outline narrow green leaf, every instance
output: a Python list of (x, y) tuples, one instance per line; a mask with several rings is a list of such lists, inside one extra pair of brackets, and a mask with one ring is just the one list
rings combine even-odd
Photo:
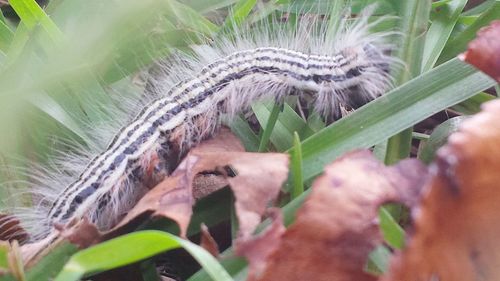
[(382, 245), (378, 245), (369, 255), (368, 259), (368, 263), (365, 269), (365, 271), (373, 274), (379, 276), (386, 272), (389, 266), (390, 259), (392, 255), (390, 250), (386, 246)]
[(0, 243), (0, 270), (4, 271), (8, 270), (9, 267), (8, 262), (8, 253), (10, 249), (10, 245), (9, 247), (7, 243)]
[(60, 42), (62, 38), (62, 34), (57, 26), (34, 0), (10, 0), (9, 2), (10, 4), (27, 28), (30, 30), (34, 29), (37, 24), (40, 24), (54, 42)]
[[(401, 14), (401, 21), (400, 25), (403, 36), (402, 43), (398, 52), (398, 56), (407, 67), (398, 69), (395, 75), (397, 85), (401, 85), (404, 83), (417, 76), (421, 73), (422, 57), (425, 41), (425, 33), (427, 26), (431, 4), (431, 0), (407, 0), (401, 7), (400, 16)], [(387, 144), (385, 162), (387, 164), (392, 164), (409, 156), (411, 149), (411, 140), (412, 128), (409, 128), (388, 139)]]
[(142, 262), (140, 266), (140, 267), (142, 274), (143, 281), (162, 281), (160, 276), (159, 276), (157, 268), (155, 262), (150, 259), (147, 260)]
[(454, 0), (441, 0), (439, 1), (434, 1), (432, 4), (432, 9), (435, 9), (445, 5)]
[(272, 132), (274, 128), (280, 112), (282, 107), (281, 105), (275, 104), (268, 119), (266, 120), (259, 120), (259, 121), (264, 129), (261, 138), (258, 151), (261, 152), (266, 151), (269, 141)]
[(184, 4), (174, 0), (170, 0), (165, 2), (165, 7), (170, 16), (173, 16), (186, 26), (200, 32), (204, 35), (209, 35), (216, 31), (220, 28), (211, 22), (194, 10), (188, 6)]
[(226, 7), (231, 5), (237, 2), (237, 0), (183, 0), (184, 4), (189, 6), (195, 10), (201, 13), (212, 12), (218, 9)]
[(476, 95), (460, 103), (453, 106), (452, 109), (459, 112), (463, 114), (470, 115), (477, 113), (481, 110), (481, 105), (485, 102), (495, 99), (495, 97), (486, 93), (483, 92)]
[(28, 281), (51, 280), (59, 273), (72, 254), (73, 254), (77, 251), (77, 247), (75, 245), (68, 243), (63, 243), (50, 252), (47, 256), (43, 257), (36, 265), (29, 269), (26, 275)]
[(432, 68), (438, 59), (445, 45), (448, 40), (459, 17), (468, 0), (454, 0), (439, 8), (436, 16), (432, 19), (432, 23), (427, 32), (423, 56), (422, 72), (426, 72)]
[(463, 15), (467, 16), (470, 15), (476, 15), (481, 14), (493, 6), (497, 0), (485, 0), (480, 4), (464, 12)]
[(401, 249), (404, 245), (404, 241), (405, 233), (401, 226), (399, 225), (385, 207), (386, 206), (382, 206), (379, 210), (380, 228), (383, 235), (385, 241), (392, 247), (397, 249)]
[(446, 143), (448, 138), (450, 134), (457, 131), (459, 126), (462, 122), (468, 118), (467, 116), (459, 116), (447, 120), (436, 127), (430, 136), (430, 137), (425, 143), (423, 147), (419, 152), (418, 158), (425, 163), (431, 163), (435, 156), (436, 152), (440, 147)]
[(257, 0), (239, 0), (232, 10), (231, 8), (231, 13), (227, 16), (224, 25), (224, 29), (231, 28), (235, 26), (238, 26), (245, 20), (252, 10), (257, 2)]
[(425, 140), (429, 139), (430, 136), (426, 134), (422, 133), (414, 132), (412, 134), (412, 138), (418, 140)]
[(8, 51), (10, 44), (14, 36), (13, 34), (14, 34), (11, 30), (5, 23), (4, 21), (0, 21), (0, 51), (2, 51), (5, 53)]
[[(141, 231), (125, 235), (102, 243), (87, 249), (81, 251), (72, 256), (61, 272), (55, 279), (55, 281), (76, 281), (85, 276), (112, 269), (143, 260), (168, 250), (174, 249), (182, 247), (192, 255), (202, 266), (213, 280), (232, 280), (228, 273), (221, 266), (214, 257), (209, 254), (206, 250), (188, 241), (165, 232), (149, 230), (151, 231)], [(133, 245), (133, 247), (124, 247), (124, 245)]]
[(409, 128), (388, 139), (386, 148), (386, 152), (384, 162), (387, 165), (391, 165), (396, 163), (402, 159), (409, 157), (411, 150), (411, 145), (413, 129)]
[(291, 155), (291, 171), (293, 180), (293, 184), (291, 194), (292, 199), (294, 199), (301, 195), (304, 191), (302, 172), (302, 152), (301, 147), (300, 138), (297, 132), (294, 132), (294, 148)]
[(67, 128), (81, 139), (87, 143), (92, 143), (91, 139), (87, 135), (85, 131), (73, 117), (65, 110), (60, 106), (60, 104), (51, 97), (43, 93), (38, 94), (29, 96), (28, 98), (31, 103), (32, 104), (43, 112), (50, 116), (56, 120)]
[(358, 148), (368, 148), (405, 129), (446, 108), (462, 101), (496, 84), (492, 79), (457, 59), (453, 59), (449, 62), (430, 71), (416, 78), (393, 90), (389, 93), (357, 110), (348, 116), (341, 119), (303, 142), (302, 148), (304, 173), (304, 180), (307, 181), (321, 172), (325, 165), (346, 152)]
[(492, 21), (500, 18), (500, 1), (496, 0), (493, 5), (486, 10), (473, 24), (468, 27), (458, 35), (451, 40), (448, 41), (439, 58), (436, 64), (440, 64), (445, 62), (456, 56), (460, 53), (466, 50), (466, 46), (471, 40), (475, 38), (477, 31), (482, 27), (488, 25)]
[(232, 132), (237, 135), (242, 142), (247, 152), (248, 151), (254, 151), (254, 152), (258, 151), (260, 141), (259, 138), (253, 131), (249, 125), (244, 119), (239, 116), (235, 116), (228, 120), (228, 118), (224, 118), (223, 123), (226, 125), (230, 126)]

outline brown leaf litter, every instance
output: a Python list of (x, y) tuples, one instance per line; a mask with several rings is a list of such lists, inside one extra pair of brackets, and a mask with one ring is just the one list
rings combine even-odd
[(372, 156), (369, 151), (358, 151), (345, 155), (326, 167), (323, 175), (317, 178), (313, 184), (311, 193), (297, 213), (296, 220), (279, 239), (272, 237), (267, 246), (276, 248), (266, 261), (257, 255), (247, 255), (250, 259), (249, 280), (356, 280), (377, 280), (375, 277), (363, 271), (368, 255), (382, 240), (377, 220), (379, 206), (388, 202), (402, 202), (410, 206), (414, 205), (426, 178), (426, 168), (417, 160), (405, 160), (392, 167), (386, 167)]

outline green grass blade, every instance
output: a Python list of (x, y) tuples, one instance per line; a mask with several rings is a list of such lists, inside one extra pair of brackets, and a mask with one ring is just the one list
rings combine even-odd
[(419, 152), (418, 157), (421, 160), (425, 163), (431, 163), (435, 156), (436, 151), (443, 145), (446, 143), (448, 138), (450, 134), (458, 130), (459, 125), (469, 117), (466, 116), (461, 116), (449, 119), (437, 126), (432, 133), (429, 138), (425, 143), (423, 147)]
[(458, 104), (453, 106), (452, 109), (466, 115), (471, 115), (479, 112), (481, 108), (481, 105), (485, 102), (495, 99), (495, 97), (486, 93), (483, 92), (476, 95)]
[(425, 46), (423, 56), (422, 72), (425, 72), (429, 70), (434, 66), (451, 34), (461, 12), (468, 0), (453, 0), (443, 6), (437, 11), (437, 15), (432, 19), (432, 23), (427, 32)]
[(457, 59), (454, 59), (393, 90), (389, 93), (361, 108), (350, 115), (336, 122), (303, 142), (302, 149), (303, 155), (304, 177), (306, 181), (320, 173), (325, 165), (346, 152), (358, 148), (366, 148), (370, 147), (444, 109), (462, 101), (496, 84), (492, 79)]
[(365, 271), (378, 276), (386, 272), (389, 267), (390, 262), (392, 254), (390, 250), (384, 245), (379, 245), (369, 254), (367, 267), (366, 267)]
[(281, 110), (282, 106), (276, 103), (273, 107), (269, 116), (270, 117), (265, 120), (259, 120), (259, 121), (264, 129), (261, 138), (258, 150), (259, 152), (263, 152), (267, 150), (267, 147), (273, 130), (276, 124), (279, 114)]
[(54, 42), (59, 42), (62, 38), (62, 34), (57, 26), (34, 0), (10, 0), (9, 2), (12, 7), (25, 25), (30, 30), (34, 29), (37, 24), (40, 24)]
[(383, 235), (385, 241), (392, 247), (397, 249), (401, 249), (404, 245), (404, 241), (405, 233), (401, 226), (397, 223), (391, 214), (383, 205), (379, 210), (380, 228)]
[(60, 106), (60, 104), (51, 97), (45, 94), (41, 93), (37, 95), (33, 95), (29, 96), (29, 101), (36, 107), (63, 125), (80, 138), (87, 143), (91, 143), (90, 139), (82, 128), (79, 124), (78, 121), (73, 119), (66, 110)]
[(190, 7), (184, 4), (174, 0), (170, 0), (165, 2), (165, 7), (167, 11), (170, 16), (175, 16), (182, 24), (199, 32), (204, 35), (209, 35), (217, 31), (219, 27), (208, 20)]
[(166, 251), (182, 247), (192, 255), (202, 266), (213, 280), (228, 281), (232, 280), (228, 273), (224, 270), (217, 260), (206, 251), (200, 247), (188, 241), (165, 232), (149, 230), (151, 231), (142, 231), (129, 234), (107, 241), (92, 247), (81, 251), (72, 256), (61, 272), (54, 281), (76, 281), (86, 275), (93, 274), (130, 264), (153, 256)]
[[(421, 60), (424, 49), (425, 39), (425, 32), (427, 29), (427, 25), (429, 18), (429, 13), (431, 6), (431, 1), (427, 0), (407, 0), (401, 7), (402, 10), (400, 11), (401, 21), (400, 25), (403, 36), (402, 43), (398, 52), (398, 56), (406, 67), (398, 70), (399, 72), (395, 74), (397, 85), (401, 85), (420, 74), (422, 61)], [(411, 150), (411, 142), (412, 128), (409, 128), (388, 139), (387, 144), (385, 162), (387, 164), (392, 164), (397, 162), (401, 159), (408, 157)]]
[(456, 56), (460, 53), (466, 50), (466, 46), (471, 40), (475, 38), (477, 31), (482, 27), (488, 25), (492, 21), (496, 19), (500, 19), (500, 0), (496, 0), (494, 4), (479, 17), (472, 25), (468, 27), (458, 35), (451, 40), (448, 41), (439, 58), (436, 64), (440, 64)]
[(46, 256), (42, 258), (39, 262), (27, 271), (26, 275), (28, 281), (51, 280), (58, 274), (70, 257), (73, 254), (77, 251), (77, 247), (75, 245), (68, 243), (63, 244), (59, 245)]
[(4, 21), (0, 21), (0, 51), (4, 52), (5, 53), (8, 51), (10, 44), (13, 38), (13, 34), (14, 34)]
[(257, 0), (239, 0), (235, 6), (232, 10), (231, 14), (227, 16), (224, 25), (224, 29), (231, 28), (235, 26), (238, 26), (245, 20), (252, 10), (257, 2)]
[(303, 170), (302, 163), (302, 152), (301, 147), (300, 138), (297, 132), (294, 132), (294, 148), (291, 155), (291, 170), (293, 182), (291, 194), (291, 198), (294, 199), (301, 195), (304, 191), (302, 171)]
[(237, 2), (237, 0), (183, 0), (182, 2), (195, 10), (200, 13), (212, 12), (216, 10), (217, 9), (223, 8), (231, 5)]

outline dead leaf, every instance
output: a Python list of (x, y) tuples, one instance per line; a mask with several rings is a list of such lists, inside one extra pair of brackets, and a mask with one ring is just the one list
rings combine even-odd
[(217, 243), (211, 235), (208, 228), (205, 224), (202, 224), (200, 230), (201, 228), (201, 237), (200, 246), (206, 250), (215, 257), (218, 257), (220, 253), (219, 250)]
[(0, 258), (5, 259), (6, 264), (3, 264), (8, 267), (0, 267), (0, 277), (5, 276), (9, 276), (12, 278), (7, 277), (6, 281), (7, 280), (26, 280), (19, 244), (17, 240), (10, 241), (12, 242), (4, 241), (0, 241), (0, 246), (2, 257)]
[(265, 269), (266, 263), (270, 255), (276, 251), (280, 244), (281, 238), (285, 231), (286, 230), (283, 224), (283, 219), (281, 210), (276, 208), (269, 210), (272, 223), (264, 232), (253, 238), (249, 239), (238, 239), (235, 248), (237, 256), (244, 256), (249, 262), (249, 271), (250, 275), (248, 279), (251, 280), (256, 277), (251, 274), (259, 273)]
[(418, 160), (406, 160), (393, 167), (386, 167), (374, 158), (369, 151), (357, 151), (343, 156), (325, 168), (324, 174), (315, 180), (311, 193), (297, 214), (296, 219), (283, 236), (277, 251), (271, 255), (263, 272), (250, 272), (251, 280), (313, 280), (317, 281), (354, 280), (376, 280), (376, 278), (363, 271), (368, 255), (382, 240), (378, 225), (378, 209), (381, 204), (391, 201), (398, 201), (413, 205), (426, 179), (427, 170)]
[(469, 43), (467, 52), (459, 56), (459, 58), (473, 65), (493, 78), (500, 83), (500, 19), (492, 22), (489, 26), (483, 28), (477, 33), (477, 37)]
[(28, 235), (26, 231), (22, 228), (18, 219), (13, 216), (4, 214), (0, 214), (0, 241), (5, 241), (10, 240), (8, 241), (16, 240), (22, 243), (28, 239)]
[(236, 208), (240, 225), (240, 234), (247, 237), (259, 222), (269, 202), (277, 197), (281, 186), (288, 176), (288, 158), (287, 154), (271, 153), (262, 154), (243, 152), (244, 148), (236, 137), (227, 130), (222, 130), (215, 138), (204, 142), (190, 151), (186, 157), (172, 174), (146, 194), (127, 215), (110, 233), (114, 232), (136, 220), (142, 220), (148, 217), (167, 217), (177, 222), (181, 231), (180, 236), (185, 237), (192, 213), (192, 209), (195, 199), (207, 194), (205, 190), (196, 190), (192, 187), (196, 176), (203, 172), (210, 171), (215, 171), (223, 177), (225, 181), (219, 178), (217, 183), (210, 187), (212, 191), (217, 190), (213, 186), (224, 187), (228, 182), (236, 197)]
[(384, 280), (410, 281), (425, 280), (456, 281), (465, 280), (498, 280), (500, 276), (500, 226), (499, 222), (500, 218), (500, 124), (498, 120), (500, 113), (500, 101), (496, 100), (484, 105), (482, 112), (467, 120), (459, 127), (459, 131), (451, 135), (447, 144), (438, 151), (437, 159), (432, 166), (433, 178), (422, 201), (420, 208), (414, 213), (415, 231), (406, 249), (394, 260), (389, 274)]
[(85, 217), (73, 225), (60, 229), (60, 236), (64, 238), (68, 241), (77, 246), (81, 249), (86, 248), (98, 243), (102, 241), (102, 235), (99, 231), (95, 225), (88, 221), (89, 220)]

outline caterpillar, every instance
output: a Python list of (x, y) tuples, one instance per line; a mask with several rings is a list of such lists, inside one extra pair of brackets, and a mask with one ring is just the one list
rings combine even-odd
[[(392, 33), (371, 33), (370, 29), (379, 22), (368, 23), (369, 13), (364, 13), (350, 22), (343, 18), (334, 35), (329, 32), (327, 17), (313, 17), (300, 22), (294, 30), (277, 24), (272, 31), (267, 27), (244, 27), (192, 46), (190, 52), (176, 52), (165, 61), (157, 63), (160, 74), (149, 77), (148, 92), (142, 107), (121, 127), (116, 132), (105, 147), (87, 153), (93, 157), (77, 168), (64, 168), (62, 173), (45, 177), (50, 180), (56, 178), (65, 184), (58, 186), (59, 192), (55, 197), (46, 196), (40, 199), (36, 210), (29, 210), (38, 217), (23, 224), (30, 232), (32, 242), (56, 235), (58, 231), (54, 226), (86, 217), (101, 230), (110, 229), (138, 200), (152, 186), (160, 181), (172, 171), (179, 159), (189, 148), (212, 135), (220, 125), (222, 115), (232, 115), (247, 112), (252, 103), (268, 99), (282, 103), (287, 96), (296, 96), (311, 103), (313, 108), (327, 119), (334, 120), (380, 96), (390, 87), (392, 81), (389, 70), (396, 60), (390, 55), (391, 45), (386, 40)], [(54, 185), (53, 181), (48, 182), (42, 178), (34, 190), (44, 190), (43, 186)], [(74, 160), (61, 160), (60, 166), (70, 165)], [(148, 169), (153, 166), (152, 174)]]

